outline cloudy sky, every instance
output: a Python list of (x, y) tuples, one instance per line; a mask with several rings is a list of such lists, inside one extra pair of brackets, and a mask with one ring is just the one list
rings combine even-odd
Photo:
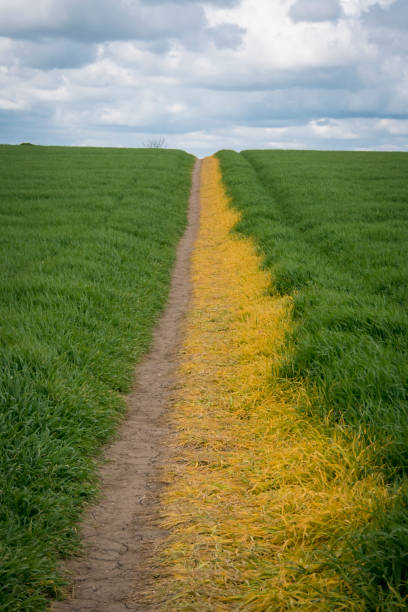
[(201, 156), (223, 148), (292, 148), (408, 150), (408, 0), (206, 0), (6, 0), (0, 0), (0, 143), (18, 143), (24, 141), (42, 144), (139, 147), (154, 139), (165, 138), (167, 146), (187, 150)]

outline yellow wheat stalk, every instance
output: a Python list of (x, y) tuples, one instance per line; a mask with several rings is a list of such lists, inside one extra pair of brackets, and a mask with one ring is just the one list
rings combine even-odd
[(178, 433), (174, 445), (174, 457), (166, 472), (167, 486), (162, 500), (163, 524), (170, 532), (161, 561), (166, 570), (158, 580), (160, 594), (154, 607), (158, 610), (188, 610), (200, 612), (289, 610), (300, 608), (307, 610), (362, 610), (363, 603), (350, 594), (338, 575), (322, 564), (316, 551), (367, 521), (377, 498), (385, 498), (387, 492), (378, 474), (361, 478), (358, 468), (361, 459), (358, 441), (345, 441), (344, 436), (326, 431), (296, 411), (296, 402), (308, 400), (301, 384), (285, 385), (276, 378), (276, 366), (279, 362), (285, 333), (291, 326), (291, 303), (289, 298), (266, 295), (271, 273), (261, 269), (261, 261), (252, 242), (230, 233), (240, 216), (230, 207), (223, 188), (217, 158), (206, 158), (202, 171), (202, 209), (201, 224), (193, 258), (194, 304), (187, 323), (186, 336), (181, 352), (180, 385), (174, 418)]

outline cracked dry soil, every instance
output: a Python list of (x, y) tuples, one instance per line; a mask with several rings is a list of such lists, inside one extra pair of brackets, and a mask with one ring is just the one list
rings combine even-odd
[(160, 478), (161, 468), (169, 457), (168, 445), (165, 441), (172, 433), (167, 413), (172, 401), (176, 369), (178, 364), (177, 353), (181, 343), (183, 324), (189, 305), (191, 295), (190, 258), (199, 223), (200, 160), (196, 160), (193, 172), (187, 228), (178, 246), (168, 303), (154, 332), (152, 349), (136, 369), (133, 389), (127, 397), (128, 414), (119, 429), (117, 439), (105, 449), (103, 456), (105, 461), (100, 470), (101, 492), (98, 503), (88, 509), (80, 526), (84, 547), (84, 555), (65, 564), (72, 581), (67, 600), (53, 603), (51, 609), (57, 612), (119, 612), (150, 610), (149, 605), (143, 602), (145, 593), (154, 590), (154, 552), (160, 545), (165, 534), (158, 526), (161, 483)]

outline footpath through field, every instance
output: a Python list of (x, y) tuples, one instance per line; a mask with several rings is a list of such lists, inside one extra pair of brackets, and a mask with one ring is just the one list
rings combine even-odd
[(191, 290), (190, 275), (190, 258), (198, 226), (200, 161), (197, 160), (193, 171), (187, 228), (177, 248), (177, 254), (168, 302), (159, 322), (154, 331), (151, 349), (136, 369), (132, 392), (126, 398), (128, 408), (127, 417), (122, 423), (115, 440), (104, 451), (105, 462), (100, 468), (101, 493), (98, 502), (88, 508), (81, 526), (81, 533), (84, 544), (84, 555), (66, 564), (73, 578), (69, 597), (63, 601), (54, 603), (52, 609), (58, 612), (108, 612), (145, 611), (145, 605), (139, 601), (136, 591), (150, 583), (152, 576), (151, 564), (155, 548), (162, 540), (162, 531), (157, 523), (161, 468), (168, 461), (168, 450), (165, 441), (170, 434), (169, 423), (166, 417), (170, 403), (183, 323), (189, 306)]
[[(89, 557), (78, 561), (72, 568), (77, 574), (72, 598), (54, 606), (57, 611), (121, 612), (127, 610), (222, 612), (241, 610), (257, 612), (301, 608), (305, 610), (358, 610), (364, 607), (318, 553), (327, 545), (340, 554), (342, 536), (363, 524), (372, 512), (375, 494), (377, 500), (386, 493), (378, 476), (361, 474), (359, 446), (327, 432), (299, 413), (296, 403), (308, 401), (301, 384), (291, 386), (277, 377), (285, 333), (291, 324), (291, 298), (269, 295), (270, 273), (266, 272), (252, 242), (231, 232), (239, 217), (225, 195), (217, 159), (211, 156), (202, 162), (200, 195), (201, 205), (200, 227), (192, 258), (193, 300), (185, 322), (184, 341), (180, 350), (174, 405), (170, 400), (178, 334), (188, 300), (188, 256), (195, 228), (191, 223), (181, 262), (177, 264), (169, 305), (156, 332), (153, 350), (140, 367), (137, 386), (129, 399), (129, 417), (108, 454), (110, 460), (103, 472), (104, 493), (98, 506), (91, 510), (84, 529)], [(196, 165), (192, 202), (198, 200), (198, 169)]]
[(170, 532), (156, 572), (161, 576), (147, 597), (153, 610), (185, 610), (203, 612), (242, 610), (263, 611), (293, 609), (361, 609), (361, 602), (352, 598), (338, 576), (320, 561), (317, 551), (329, 543), (340, 542), (342, 535), (362, 524), (372, 511), (374, 490), (378, 500), (384, 490), (376, 477), (359, 475), (355, 448), (314, 425), (295, 410), (296, 402), (301, 398), (306, 401), (301, 385), (291, 387), (276, 378), (282, 343), (290, 324), (290, 298), (267, 295), (271, 274), (261, 269), (261, 261), (251, 241), (230, 233), (239, 216), (229, 205), (223, 186), (217, 158), (204, 159), (201, 175), (201, 218), (199, 234), (193, 254), (192, 270), (194, 301), (188, 318), (179, 374), (179, 390), (173, 420), (177, 433), (166, 475), (167, 486), (161, 499), (162, 523)]

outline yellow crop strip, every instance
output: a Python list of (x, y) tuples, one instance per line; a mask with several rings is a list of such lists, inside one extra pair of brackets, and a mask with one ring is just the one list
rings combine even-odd
[(166, 475), (168, 483), (162, 503), (165, 527), (169, 529), (169, 536), (162, 560), (166, 569), (159, 581), (162, 596), (155, 606), (157, 610), (188, 610), (200, 612), (289, 610), (301, 607), (306, 610), (361, 610), (364, 604), (351, 596), (336, 574), (320, 564), (316, 551), (366, 521), (372, 511), (374, 500), (386, 496), (386, 489), (376, 474), (362, 478), (358, 471), (358, 445), (325, 432), (295, 410), (296, 401), (304, 392), (301, 386), (284, 385), (273, 375), (280, 358), (285, 331), (291, 324), (289, 298), (267, 296), (266, 290), (270, 283), (270, 273), (260, 269), (261, 261), (252, 242), (230, 233), (240, 216), (230, 207), (223, 188), (217, 158), (208, 158), (202, 163), (202, 212), (200, 230), (193, 258), (194, 303), (188, 320), (180, 373), (180, 387), (174, 417), (178, 433), (174, 445), (174, 458)]

